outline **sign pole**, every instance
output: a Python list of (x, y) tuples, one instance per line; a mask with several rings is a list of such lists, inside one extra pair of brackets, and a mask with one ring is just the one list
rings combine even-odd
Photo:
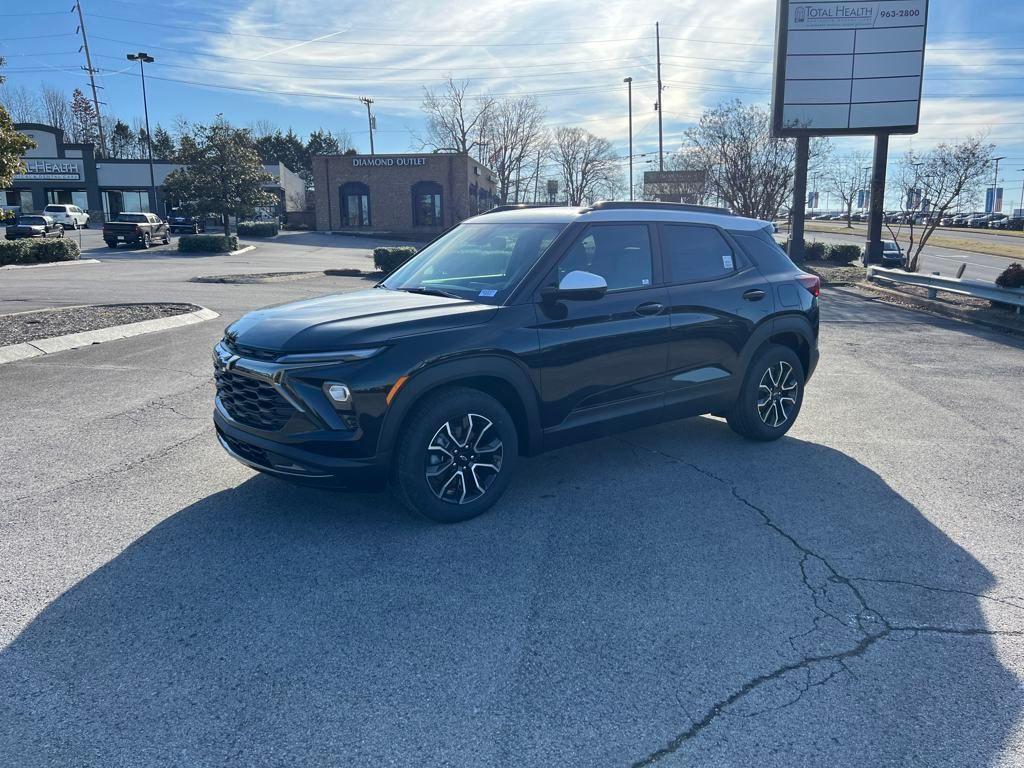
[(865, 250), (865, 263), (869, 264), (882, 262), (882, 229), (883, 223), (887, 165), (888, 157), (889, 133), (880, 133), (875, 135), (875, 142), (870, 193), (870, 211), (868, 229), (868, 238)]
[(791, 216), (792, 220), (789, 250), (789, 257), (798, 263), (804, 260), (804, 238), (805, 208), (807, 200), (807, 180), (809, 157), (809, 137), (801, 136), (796, 139), (796, 162)]

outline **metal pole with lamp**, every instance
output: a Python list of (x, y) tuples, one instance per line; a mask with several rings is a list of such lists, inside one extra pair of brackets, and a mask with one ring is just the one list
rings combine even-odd
[(152, 63), (156, 60), (144, 51), (132, 54), (128, 54), (127, 59), (131, 61), (139, 61), (144, 105), (144, 114), (147, 139), (147, 148), (150, 178), (150, 200), (153, 213), (158, 213), (159, 208), (157, 198), (152, 147), (152, 137), (148, 115), (148, 104), (145, 81), (144, 68), (144, 63)]
[[(1020, 207), (1020, 215), (1024, 217), (1024, 179), (1022, 179), (1022, 185)], [(1018, 172), (1024, 173), (1024, 168), (1020, 168), (1022, 169), (1018, 169)]]
[(630, 201), (634, 201), (634, 183), (633, 160), (633, 132), (632, 109), (632, 77), (627, 77), (622, 81), (627, 84), (628, 90), (628, 121), (629, 143), (629, 187)]
[(993, 158), (994, 168), (994, 178), (992, 190), (991, 209), (987, 212), (992, 214), (997, 213), (996, 207), (998, 200), (998, 176), (999, 162), (1007, 158), (1003, 156)]

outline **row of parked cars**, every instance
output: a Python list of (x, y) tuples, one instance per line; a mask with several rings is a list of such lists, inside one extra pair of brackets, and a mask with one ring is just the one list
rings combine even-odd
[[(979, 228), (1020, 231), (1024, 231), (1024, 216), (981, 212), (954, 214), (947, 214), (935, 222), (936, 217), (928, 213), (908, 213), (895, 211), (884, 213), (884, 222), (891, 224), (908, 224), (923, 225), (933, 221), (943, 227)], [(849, 215), (845, 214), (824, 213), (810, 216), (809, 219), (815, 221), (867, 222), (869, 218), (868, 213), (856, 212)]]
[[(166, 221), (154, 214), (143, 212), (122, 212), (103, 225), (103, 238), (109, 247), (115, 248), (120, 241), (147, 246), (157, 241), (169, 242), (169, 236), (171, 232), (194, 233), (206, 232), (205, 218), (186, 215), (175, 208)], [(64, 237), (65, 229), (89, 228), (89, 215), (76, 206), (68, 205), (50, 205), (41, 214), (25, 214), (18, 216), (14, 223), (6, 227), (5, 235), (7, 240), (33, 238)]]

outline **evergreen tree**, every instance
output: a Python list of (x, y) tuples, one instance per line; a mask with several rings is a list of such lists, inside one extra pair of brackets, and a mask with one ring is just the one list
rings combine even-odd
[(99, 139), (97, 114), (93, 102), (87, 98), (81, 90), (76, 88), (73, 92), (71, 103), (71, 140), (77, 143), (91, 143), (98, 146)]

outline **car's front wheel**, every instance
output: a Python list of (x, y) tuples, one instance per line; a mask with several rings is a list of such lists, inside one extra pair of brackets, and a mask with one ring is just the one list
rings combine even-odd
[(515, 424), (507, 411), (498, 401), (481, 391), (460, 387), (449, 387), (430, 395), (418, 405), (403, 428), (393, 470), (393, 483), (398, 497), (407, 507), (437, 522), (460, 522), (480, 515), (494, 504), (509, 484), (518, 458), (518, 438)]
[(149, 232), (145, 232), (143, 235), (142, 244), (143, 248), (149, 249), (152, 245), (152, 238)]
[(757, 354), (749, 367), (737, 401), (727, 416), (728, 425), (738, 434), (748, 439), (765, 442), (779, 439), (789, 431), (799, 414), (802, 404), (805, 373), (800, 359), (792, 349), (778, 345), (769, 345)]

